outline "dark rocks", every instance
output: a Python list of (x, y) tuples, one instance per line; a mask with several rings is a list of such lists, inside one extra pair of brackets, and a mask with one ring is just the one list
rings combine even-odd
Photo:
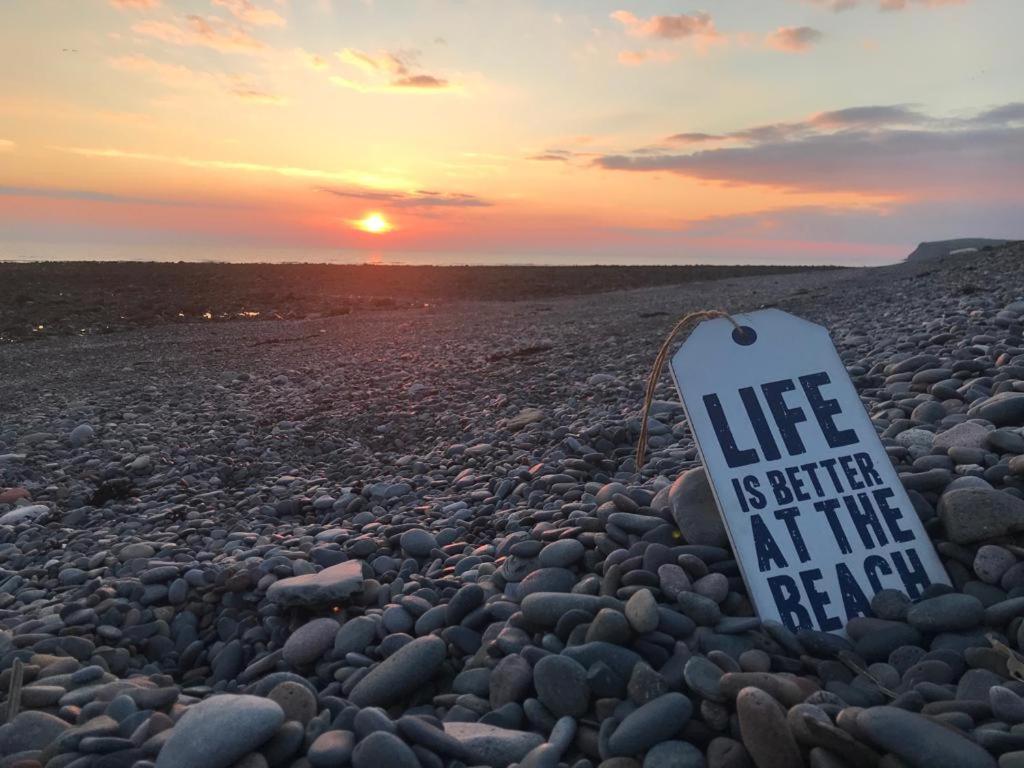
[(672, 516), (683, 535), (684, 540), (692, 544), (717, 546), (722, 547), (728, 546), (728, 538), (703, 466), (682, 473), (673, 484), (669, 495)]
[(759, 688), (745, 687), (739, 693), (736, 700), (737, 715), (744, 745), (758, 768), (793, 768), (804, 764), (798, 746), (787, 724), (785, 711), (773, 697)]
[(673, 692), (665, 694), (641, 706), (625, 717), (612, 733), (608, 741), (608, 748), (611, 755), (626, 756), (636, 754), (670, 738), (684, 728), (692, 713), (692, 705), (688, 698), (682, 694)]
[(290, 636), (283, 647), (283, 659), (293, 667), (302, 667), (311, 664), (321, 657), (327, 650), (333, 646), (339, 630), (339, 624), (334, 619), (324, 618), (311, 621), (303, 625)]
[(444, 726), (445, 732), (456, 740), (463, 748), (472, 764), (492, 766), (496, 768), (506, 768), (512, 763), (521, 761), (531, 750), (543, 743), (543, 738), (537, 734), (523, 731), (512, 730), (479, 723), (446, 722)]
[(555, 717), (567, 716), (580, 717), (586, 712), (589, 704), (590, 692), (587, 680), (587, 670), (577, 662), (565, 656), (551, 655), (540, 659), (533, 668), (533, 683), (539, 699)]
[(357, 706), (386, 706), (403, 700), (421, 686), (432, 679), (445, 658), (446, 648), (443, 640), (433, 635), (413, 640), (385, 659), (357, 683), (348, 697)]
[(368, 735), (359, 742), (352, 753), (352, 764), (353, 768), (406, 768), (420, 768), (420, 763), (412, 749), (396, 736), (379, 730)]
[(1024, 426), (1024, 392), (1002, 392), (982, 401), (968, 410), (968, 416), (987, 420), (997, 427), (1014, 426)]
[(268, 741), (285, 719), (280, 706), (266, 698), (246, 695), (222, 695), (209, 698), (191, 707), (174, 727), (170, 737), (164, 745), (156, 762), (156, 768), (227, 768), (240, 758)]
[(980, 624), (984, 617), (985, 609), (981, 601), (972, 596), (958, 593), (952, 593), (920, 601), (910, 607), (907, 616), (907, 623), (919, 631), (932, 633), (949, 632), (972, 628)]
[(978, 488), (968, 488), (946, 492), (940, 499), (938, 512), (950, 540), (959, 544), (968, 544), (1024, 531), (1024, 500), (1001, 491)]
[(881, 750), (892, 752), (913, 768), (960, 768), (967, 766), (982, 768), (995, 768), (997, 762), (989, 753), (954, 730), (943, 726), (921, 715), (894, 707), (882, 706), (863, 710), (856, 716), (856, 727), (868, 740)]
[(283, 606), (304, 606), (313, 607), (342, 603), (354, 593), (362, 589), (363, 583), (363, 566), (361, 562), (353, 560), (329, 567), (317, 573), (300, 575), (274, 582), (267, 591), (267, 598)]

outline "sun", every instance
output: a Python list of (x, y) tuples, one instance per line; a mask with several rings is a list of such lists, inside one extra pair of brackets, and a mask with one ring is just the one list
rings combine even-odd
[(361, 219), (352, 222), (355, 227), (364, 232), (372, 234), (383, 234), (392, 231), (394, 228), (392, 224), (382, 213), (376, 212), (369, 212)]

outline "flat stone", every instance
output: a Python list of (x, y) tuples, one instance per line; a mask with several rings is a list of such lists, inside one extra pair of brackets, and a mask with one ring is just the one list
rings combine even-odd
[(19, 507), (0, 515), (0, 525), (17, 525), (21, 523), (33, 521), (42, 515), (49, 512), (49, 507), (43, 504), (36, 504)]
[(630, 597), (625, 606), (625, 615), (634, 631), (640, 634), (651, 632), (657, 628), (659, 621), (659, 617), (656, 600), (649, 589), (640, 589)]
[(895, 707), (879, 706), (861, 711), (856, 717), (857, 730), (878, 748), (893, 753), (913, 768), (962, 768), (967, 765), (976, 768), (996, 768), (996, 760), (985, 750), (960, 734), (955, 730), (939, 724), (919, 714)]
[(308, 622), (300, 627), (288, 637), (283, 647), (283, 659), (293, 667), (305, 667), (315, 662), (333, 645), (340, 626), (333, 618), (320, 618)]
[(615, 728), (608, 740), (608, 749), (611, 755), (630, 756), (643, 751), (656, 744), (670, 738), (685, 727), (692, 714), (692, 705), (689, 699), (681, 693), (671, 692), (658, 697), (633, 711)]
[(951, 632), (971, 628), (981, 623), (985, 614), (984, 604), (974, 596), (959, 593), (950, 593), (921, 601), (911, 606), (907, 615), (907, 623), (919, 631), (932, 633)]
[(998, 427), (1024, 425), (1024, 393), (1016, 392), (1002, 392), (991, 397), (972, 407), (968, 411), (968, 417), (985, 419)]
[(280, 580), (272, 584), (267, 591), (267, 598), (273, 602), (286, 606), (320, 606), (343, 602), (355, 592), (361, 591), (364, 579), (362, 561), (352, 560), (322, 570), (314, 574), (306, 574)]
[(939, 500), (938, 514), (944, 525), (949, 539), (957, 544), (968, 544), (1024, 531), (1024, 501), (1005, 492), (980, 488), (964, 488), (945, 492)]
[(744, 744), (758, 768), (787, 768), (803, 765), (799, 747), (787, 724), (786, 712), (774, 698), (759, 688), (747, 687), (739, 692), (736, 702), (740, 730)]
[(704, 468), (698, 467), (681, 474), (672, 485), (669, 494), (672, 516), (687, 543), (724, 547), (728, 546), (729, 541)]
[(543, 737), (536, 733), (507, 729), (475, 722), (446, 722), (444, 725), (445, 733), (459, 741), (468, 756), (467, 763), (471, 764), (491, 766), (495, 768), (506, 768), (512, 763), (520, 762), (530, 751), (544, 742)]
[(446, 645), (442, 639), (432, 634), (409, 642), (372, 669), (354, 687), (348, 697), (350, 701), (360, 707), (379, 706), (384, 707), (401, 701), (421, 686), (433, 678), (446, 657)]
[(211, 697), (191, 706), (178, 722), (160, 752), (156, 762), (156, 768), (226, 768), (270, 739), (284, 721), (284, 713), (280, 706), (271, 700), (257, 696), (224, 694)]
[(33, 711), (24, 711), (17, 715), (14, 720), (0, 727), (0, 757), (32, 750), (41, 750), (71, 727), (67, 722), (51, 714)]
[(368, 735), (357, 744), (352, 754), (352, 768), (420, 768), (420, 763), (412, 749), (399, 738), (393, 734), (378, 730)]
[(582, 665), (566, 656), (550, 655), (540, 659), (533, 668), (533, 682), (539, 699), (555, 717), (567, 716), (580, 717), (586, 712), (589, 704), (590, 692), (587, 680), (587, 670)]

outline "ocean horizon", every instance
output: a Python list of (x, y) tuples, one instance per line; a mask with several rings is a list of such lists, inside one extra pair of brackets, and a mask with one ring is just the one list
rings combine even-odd
[(58, 262), (105, 262), (128, 261), (159, 263), (287, 264), (292, 263), (434, 266), (681, 266), (703, 265), (716, 266), (881, 266), (896, 263), (903, 258), (853, 260), (847, 257), (830, 260), (807, 259), (796, 256), (788, 258), (752, 258), (744, 252), (725, 259), (697, 255), (669, 254), (588, 253), (580, 254), (493, 252), (456, 252), (338, 249), (319, 247), (266, 247), (246, 245), (57, 243), (38, 243), (0, 242), (0, 262), (13, 263)]

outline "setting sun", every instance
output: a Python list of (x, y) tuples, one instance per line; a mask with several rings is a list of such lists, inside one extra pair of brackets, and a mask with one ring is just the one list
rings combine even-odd
[(355, 227), (365, 232), (373, 234), (382, 234), (393, 230), (393, 226), (389, 220), (382, 214), (378, 212), (372, 212), (367, 214), (361, 219), (354, 222)]

